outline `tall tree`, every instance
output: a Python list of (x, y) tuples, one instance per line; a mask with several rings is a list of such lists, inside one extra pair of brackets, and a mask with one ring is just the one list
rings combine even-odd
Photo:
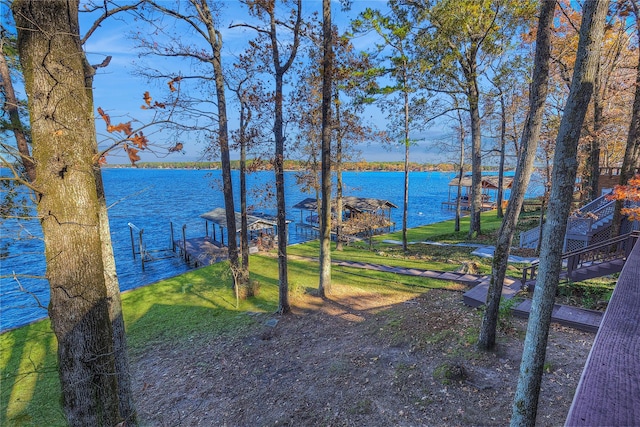
[(529, 102), (529, 111), (520, 144), (522, 152), (519, 158), (512, 186), (510, 201), (507, 207), (498, 235), (492, 266), (492, 276), (488, 291), (486, 307), (480, 332), (478, 346), (484, 349), (491, 349), (495, 344), (495, 340), (500, 302), (510, 248), (525, 194), (531, 175), (541, 129), (544, 110), (548, 89), (550, 48), (550, 39), (554, 14), (555, 2), (546, 1), (541, 3), (537, 32), (535, 58)]
[[(384, 13), (378, 10), (367, 8), (352, 24), (353, 30), (362, 33), (374, 30), (384, 42), (377, 44), (374, 54), (378, 61), (378, 67), (368, 72), (378, 77), (391, 78), (393, 84), (375, 88), (370, 94), (383, 95), (380, 99), (381, 105), (390, 112), (389, 117), (393, 133), (398, 135), (404, 149), (404, 173), (402, 238), (403, 250), (407, 251), (407, 237), (409, 174), (410, 132), (412, 123), (415, 119), (415, 114), (410, 114), (410, 104), (418, 86), (415, 77), (417, 61), (412, 56), (412, 48), (413, 42), (411, 29), (414, 24), (409, 19), (409, 11), (397, 2), (389, 2), (390, 13)], [(399, 94), (397, 98), (389, 98), (388, 96), (395, 93)]]
[[(624, 154), (624, 138), (626, 134), (630, 111), (628, 107), (632, 102), (633, 77), (631, 70), (635, 67), (636, 47), (629, 25), (629, 1), (617, 1), (618, 7), (610, 9), (605, 30), (604, 43), (606, 47), (600, 59), (592, 101), (584, 126), (582, 139), (578, 149), (580, 165), (578, 173), (581, 178), (581, 196), (588, 201), (599, 196), (598, 182), (601, 166), (608, 167), (617, 165), (622, 161)], [(557, 24), (552, 44), (552, 77), (555, 81), (556, 98), (560, 101), (556, 108), (560, 110), (568, 94), (578, 38), (579, 23), (581, 15), (580, 4), (569, 0), (557, 0), (562, 13), (557, 15)]]
[(320, 268), (319, 291), (321, 297), (326, 297), (331, 291), (331, 202), (332, 196), (331, 169), (332, 104), (333, 94), (332, 90), (334, 61), (333, 54), (333, 33), (331, 14), (331, 0), (323, 0), (322, 6), (323, 20), (323, 40), (322, 83), (322, 139), (321, 162), (321, 190), (322, 204), (320, 222)]
[(261, 131), (266, 125), (262, 119), (262, 115), (259, 107), (261, 95), (264, 91), (256, 67), (252, 48), (245, 54), (240, 55), (234, 66), (234, 71), (229, 73), (226, 80), (230, 90), (235, 94), (239, 108), (239, 116), (238, 127), (232, 134), (237, 149), (239, 145), (240, 152), (239, 171), (240, 211), (241, 215), (240, 248), (241, 258), (238, 283), (249, 283), (249, 240), (247, 194), (247, 174), (251, 168), (247, 161), (248, 150), (255, 148), (262, 136)]
[(524, 346), (518, 381), (513, 403), (511, 426), (535, 426), (540, 386), (543, 372), (550, 321), (559, 279), (563, 241), (557, 236), (564, 236), (572, 200), (578, 164), (576, 159), (578, 142), (590, 99), (594, 89), (595, 77), (601, 50), (604, 32), (604, 27), (609, 0), (595, 0), (584, 3), (580, 35), (570, 92), (565, 107), (556, 141), (551, 194), (546, 225), (544, 229), (539, 269)]
[[(638, 63), (636, 67), (635, 92), (630, 123), (627, 136), (625, 152), (620, 173), (619, 181), (619, 185), (626, 185), (634, 174), (634, 168), (637, 168), (640, 163), (640, 48), (637, 49), (638, 57)], [(612, 236), (617, 236), (620, 232), (620, 228), (622, 217), (621, 211), (623, 207), (623, 201), (618, 199), (616, 201), (612, 226)], [(638, 41), (640, 39), (640, 8), (636, 1), (631, 0), (622, 4), (633, 12)]]
[(35, 185), (38, 191), (37, 209), (43, 230), (50, 294), (49, 314), (58, 343), (58, 359), (64, 411), (70, 425), (115, 425), (121, 421), (115, 371), (114, 344), (109, 312), (101, 236), (100, 204), (95, 172), (97, 148), (91, 89), (86, 80), (95, 72), (84, 56), (79, 35), (78, 3), (60, 0), (40, 1), (16, 0), (11, 5), (18, 32), (18, 49), (25, 79), (26, 92), (29, 99), (29, 109), (36, 174)]
[(498, 57), (504, 54), (517, 31), (533, 14), (534, 1), (494, 0), (465, 1), (435, 0), (418, 7), (416, 11), (428, 24), (420, 32), (420, 37), (417, 42), (422, 51), (423, 65), (428, 72), (426, 85), (430, 90), (449, 93), (457, 92), (465, 96), (471, 126), (471, 157), (472, 179), (469, 235), (474, 236), (481, 233), (482, 189), (481, 185), (482, 155), (481, 116), (480, 112), (481, 80), (486, 66)]
[[(189, 0), (186, 7), (177, 3), (174, 7), (166, 3), (149, 0), (145, 3), (150, 8), (176, 20), (181, 24), (185, 24), (197, 35), (197, 39), (206, 42), (206, 49), (202, 49), (194, 45), (185, 45), (182, 41), (181, 34), (170, 37), (167, 43), (141, 39), (141, 47), (153, 54), (171, 58), (182, 57), (192, 59), (211, 68), (212, 75), (203, 76), (197, 75), (180, 76), (181, 80), (191, 79), (212, 82), (215, 96), (215, 129), (213, 140), (217, 142), (219, 150), (221, 163), (226, 222), (228, 235), (227, 242), (231, 272), (234, 278), (234, 287), (243, 284), (238, 282), (249, 280), (245, 269), (241, 269), (238, 253), (237, 236), (231, 170), (226, 94), (225, 90), (224, 69), (222, 61), (222, 34), (218, 26), (217, 15), (218, 11), (209, 0)], [(151, 23), (153, 18), (145, 18)]]
[[(294, 0), (282, 2), (287, 6), (291, 6), (291, 15), (288, 20), (283, 21), (277, 17), (276, 0), (244, 0), (248, 7), (250, 15), (264, 20), (264, 26), (245, 24), (235, 24), (230, 27), (241, 26), (254, 29), (259, 35), (256, 44), (264, 46), (268, 51), (275, 81), (274, 108), (274, 123), (273, 128), (275, 143), (274, 167), (276, 186), (278, 250), (279, 296), (279, 302), (278, 313), (285, 314), (290, 312), (288, 285), (287, 250), (287, 233), (284, 172), (284, 145), (285, 141), (284, 124), (284, 110), (283, 106), (284, 78), (295, 60), (300, 43), (303, 22), (302, 17), (302, 0)], [(283, 52), (282, 42), (279, 38), (280, 30), (290, 30), (291, 38), (287, 52)], [(286, 57), (281, 59), (281, 53)]]

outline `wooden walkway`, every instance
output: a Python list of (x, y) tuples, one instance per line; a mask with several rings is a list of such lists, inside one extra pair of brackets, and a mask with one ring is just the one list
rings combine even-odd
[(621, 273), (588, 358), (571, 406), (565, 425), (570, 426), (640, 426), (640, 263), (640, 242), (638, 240)]
[[(589, 310), (571, 306), (556, 304), (552, 313), (552, 322), (580, 330), (591, 332), (597, 331), (603, 317), (603, 313), (595, 310)], [(465, 304), (475, 308), (484, 305), (486, 301), (490, 279), (486, 279), (481, 282), (462, 296)], [(502, 295), (504, 299), (512, 299), (520, 290), (522, 285), (520, 280), (516, 279), (506, 278), (503, 286)], [(513, 308), (513, 314), (519, 317), (528, 318), (530, 312), (532, 299), (526, 299)]]

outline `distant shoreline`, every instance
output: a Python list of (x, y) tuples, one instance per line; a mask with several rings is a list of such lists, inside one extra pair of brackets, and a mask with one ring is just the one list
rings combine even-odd
[[(107, 169), (138, 168), (139, 169), (171, 169), (194, 170), (221, 170), (220, 162), (140, 162), (133, 166), (130, 164), (106, 164), (101, 167)], [(400, 172), (404, 171), (404, 162), (372, 162), (360, 161), (358, 162), (348, 162), (343, 164), (343, 171), (356, 172)], [(430, 164), (410, 163), (409, 168), (410, 172), (457, 172), (456, 165), (446, 163)], [(284, 162), (284, 169), (287, 171), (295, 171), (308, 170), (309, 168), (305, 162), (299, 161), (288, 160)], [(251, 171), (269, 171), (273, 169), (270, 163), (262, 162), (261, 164), (252, 166)], [(239, 170), (239, 161), (233, 160), (231, 166), (233, 170)], [(485, 167), (482, 171), (497, 171), (496, 167)]]

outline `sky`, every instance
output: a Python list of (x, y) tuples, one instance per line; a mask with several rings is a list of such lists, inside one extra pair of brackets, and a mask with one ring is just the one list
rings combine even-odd
[[(133, 118), (142, 122), (151, 120), (151, 114), (140, 109), (143, 102), (142, 95), (147, 89), (153, 95), (164, 91), (159, 87), (166, 85), (166, 81), (159, 83), (149, 83), (146, 79), (135, 74), (138, 67), (145, 66), (166, 70), (176, 70), (176, 63), (164, 58), (140, 57), (131, 38), (132, 33), (138, 32), (144, 34), (148, 29), (128, 17), (123, 16), (107, 19), (84, 45), (90, 64), (100, 64), (107, 55), (113, 56), (108, 67), (99, 69), (94, 81), (94, 103), (110, 115), (112, 122), (127, 121)], [(223, 38), (223, 64), (231, 65), (234, 55), (243, 51), (248, 40), (254, 37), (254, 31), (244, 28), (227, 28), (232, 23), (246, 22), (247, 15), (235, 0), (224, 1), (224, 15), (220, 26)], [(455, 161), (456, 156), (442, 143), (443, 139), (450, 139), (448, 129), (434, 128), (421, 135), (412, 135), (418, 142), (411, 149), (410, 160), (421, 163), (436, 163), (442, 161)], [(404, 159), (404, 149), (399, 145), (382, 145), (376, 141), (360, 145), (361, 157), (368, 161), (400, 161)], [(333, 1), (333, 21), (341, 30), (345, 30), (351, 20), (367, 7), (386, 9), (386, 0), (354, 0), (350, 11), (342, 11), (339, 2)], [(163, 149), (154, 154), (142, 152), (142, 161), (192, 161), (202, 159), (204, 144), (185, 141), (183, 153), (174, 153), (167, 157)], [(375, 107), (371, 107), (363, 114), (380, 128), (385, 128), (386, 116)], [(370, 34), (356, 38), (353, 42), (357, 50), (365, 50), (373, 45), (375, 35)], [(123, 150), (116, 148), (108, 158), (109, 163), (124, 163), (128, 161)], [(147, 128), (145, 133), (151, 141), (171, 138), (166, 133)], [(303, 11), (321, 10), (321, 0), (303, 0)], [(229, 105), (229, 129), (235, 129), (238, 115), (234, 105)], [(93, 21), (92, 17), (81, 12), (81, 35), (87, 30)], [(104, 132), (104, 125), (98, 121), (98, 140), (107, 145), (111, 136)], [(238, 158), (238, 153), (232, 153), (232, 159)], [(190, 36), (186, 31), (185, 40)]]

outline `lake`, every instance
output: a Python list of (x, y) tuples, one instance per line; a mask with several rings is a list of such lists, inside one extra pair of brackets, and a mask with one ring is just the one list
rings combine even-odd
[[(174, 224), (174, 234), (178, 239), (185, 224), (187, 238), (204, 236), (204, 220), (198, 216), (217, 207), (224, 207), (219, 170), (196, 170), (116, 168), (106, 168), (103, 172), (115, 258), (121, 290), (126, 290), (149, 284), (187, 271), (188, 267), (177, 257), (147, 263), (143, 273), (138, 256), (133, 260), (129, 222), (142, 229), (147, 250), (170, 249), (170, 223)], [(48, 283), (42, 279), (20, 277), (19, 281), (10, 277), (0, 279), (0, 331), (23, 325), (46, 316), (46, 309), (49, 299)], [(1, 276), (13, 275), (42, 276), (45, 271), (44, 252), (38, 221), (4, 221), (2, 232), (2, 247), (8, 246), (8, 256), (1, 261)], [(448, 197), (448, 184), (455, 174), (440, 172), (411, 172), (410, 177), (408, 222), (409, 228), (453, 218), (455, 213), (440, 206)], [(403, 172), (344, 172), (344, 196), (353, 196), (386, 199), (398, 206), (392, 213), (392, 220), (396, 222), (396, 229), (402, 229)], [(255, 172), (248, 176), (248, 203), (257, 212), (275, 214), (275, 192), (273, 172)], [(287, 207), (292, 206), (305, 198), (313, 195), (302, 193), (296, 184), (295, 172), (286, 172), (285, 177)], [(289, 230), (291, 244), (303, 241), (305, 237), (296, 234), (296, 227), (291, 223)], [(288, 218), (297, 222), (300, 217), (299, 211), (288, 210)], [(239, 188), (238, 173), (234, 171), (234, 189)], [(158, 259), (167, 252), (157, 252)], [(235, 207), (239, 211), (239, 198)], [(21, 236), (16, 242), (14, 236)]]

